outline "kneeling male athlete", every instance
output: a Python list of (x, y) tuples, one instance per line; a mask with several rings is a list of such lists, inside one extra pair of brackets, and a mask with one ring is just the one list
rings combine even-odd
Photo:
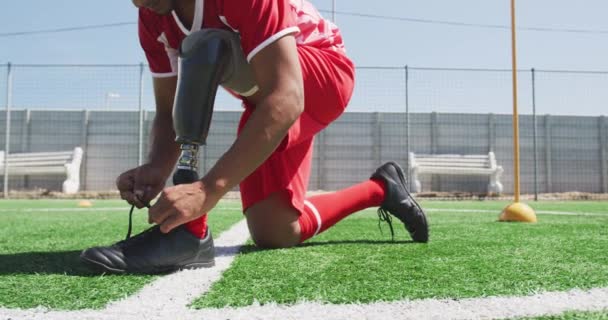
[[(257, 246), (265, 248), (281, 248), (294, 246), (326, 230), (348, 215), (369, 207), (380, 206), (381, 217), (391, 222), (387, 212), (401, 220), (415, 242), (427, 242), (429, 232), (424, 212), (407, 191), (403, 171), (396, 163), (390, 162), (378, 168), (368, 180), (340, 191), (306, 198), (306, 190), (310, 174), (314, 136), (342, 114), (351, 96), (354, 84), (354, 65), (346, 55), (342, 37), (339, 30), (331, 21), (325, 20), (307, 0), (131, 0), (139, 9), (139, 37), (152, 71), (156, 108), (148, 163), (123, 173), (116, 181), (123, 199), (139, 208), (144, 207), (161, 192), (159, 199), (149, 210), (149, 220), (155, 226), (133, 237), (110, 246), (86, 249), (81, 255), (83, 262), (107, 272), (158, 273), (185, 268), (208, 267), (214, 264), (213, 241), (207, 227), (207, 215), (227, 192), (239, 184), (243, 208), (252, 238)], [(180, 145), (175, 138), (180, 139), (182, 122), (189, 120), (180, 103), (182, 91), (193, 95), (200, 94), (185, 87), (194, 85), (186, 74), (201, 75), (209, 83), (200, 99), (212, 100), (219, 83), (243, 100), (244, 110), (238, 128), (238, 136), (230, 148), (200, 180), (163, 189), (180, 155)], [(210, 68), (200, 71), (191, 69), (184, 58), (190, 50), (196, 51), (200, 43), (184, 45), (199, 30), (224, 30), (207, 34), (201, 47), (209, 48), (228, 32), (239, 40), (223, 42), (231, 54), (240, 51), (253, 84), (243, 86), (225, 84), (222, 55), (210, 54), (205, 57)], [(202, 143), (208, 128), (201, 127)], [(247, 71), (240, 70), (238, 78), (246, 77)], [(178, 166), (183, 165), (184, 149), (182, 143), (182, 157)], [(188, 70), (181, 70), (178, 83), (178, 65)]]

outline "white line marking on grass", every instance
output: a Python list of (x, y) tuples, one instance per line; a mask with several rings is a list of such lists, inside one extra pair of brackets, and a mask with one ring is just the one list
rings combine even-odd
[(564, 292), (549, 292), (523, 297), (496, 297), (461, 299), (437, 299), (407, 300), (366, 304), (347, 304), (337, 305), (314, 302), (303, 302), (292, 305), (279, 305), (275, 304), (257, 305), (240, 308), (226, 308), (195, 310), (188, 308), (189, 303), (209, 290), (212, 284), (220, 279), (224, 271), (229, 268), (240, 248), (249, 236), (246, 225), (246, 220), (242, 220), (220, 236), (216, 242), (216, 266), (208, 269), (187, 270), (165, 276), (146, 286), (139, 292), (121, 301), (111, 303), (102, 310), (54, 311), (43, 308), (38, 308), (25, 310), (0, 308), (0, 319), (64, 320), (79, 319), (101, 320), (110, 319), (207, 319), (230, 320), (249, 319), (278, 319), (282, 320), (301, 319), (322, 319), (326, 320), (339, 319), (383, 319), (446, 319), (450, 320), (471, 319), (493, 319), (560, 314), (567, 311), (591, 311), (608, 310), (608, 287), (585, 290), (572, 290)]
[[(123, 211), (128, 212), (129, 207), (95, 207), (91, 208), (15, 208), (11, 209), (7, 208), (0, 208), (0, 213), (5, 212), (82, 212), (91, 211), (95, 212), (104, 211)], [(501, 210), (477, 209), (459, 209), (437, 208), (423, 208), (429, 212), (448, 212), (471, 213), (492, 213), (499, 214)], [(608, 217), (608, 213), (586, 212), (549, 211), (542, 210), (538, 211), (534, 211), (538, 214), (557, 215), (580, 216), (601, 216)], [(242, 207), (220, 207), (218, 208), (214, 208), (213, 211), (241, 211)]]
[(608, 217), (608, 213), (600, 213), (580, 212), (572, 212), (552, 211), (535, 211), (536, 213), (541, 214), (556, 215), (560, 215), (589, 216), (601, 216)]
[(99, 207), (97, 208), (18, 208), (12, 209), (4, 208), (0, 209), (0, 212), (72, 212), (77, 211), (75, 212), (92, 211), (124, 211), (128, 213), (129, 207)]
[[(15, 208), (17, 209), (0, 208), (0, 212), (80, 212), (93, 211), (97, 212), (102, 211), (121, 211), (128, 212), (131, 207), (97, 207), (93, 208)], [(230, 208), (226, 207), (219, 208), (215, 208), (211, 211), (227, 211), (242, 210), (241, 207)]]
[(212, 284), (220, 279), (224, 271), (228, 269), (238, 253), (241, 246), (246, 242), (249, 237), (246, 220), (244, 218), (222, 234), (215, 242), (216, 249), (215, 266), (211, 268), (204, 268), (192, 270), (185, 270), (164, 276), (146, 286), (136, 294), (121, 301), (111, 303), (103, 310), (57, 311), (53, 311), (43, 308), (25, 310), (0, 308), (0, 319), (128, 319), (182, 319), (182, 314), (189, 314), (188, 304), (209, 290)]
[[(518, 317), (529, 317), (547, 315), (558, 315), (568, 311), (597, 311), (608, 310), (608, 288), (599, 288), (587, 290), (572, 290), (564, 292), (549, 292), (520, 297), (495, 297), (460, 299), (439, 299), (407, 300), (392, 302), (380, 302), (368, 304), (348, 304), (336, 305), (311, 302), (304, 302), (293, 305), (279, 305), (275, 304), (257, 305), (240, 308), (226, 308), (195, 310), (189, 309), (180, 304), (185, 301), (179, 298), (175, 299), (161, 287), (156, 286), (157, 293), (149, 297), (153, 302), (144, 301), (140, 304), (130, 305), (139, 299), (126, 299), (130, 303), (120, 302), (103, 310), (63, 311), (50, 311), (42, 309), (19, 310), (9, 309), (0, 309), (0, 315), (6, 319), (30, 319), (34, 320), (47, 319), (55, 320), (88, 319), (92, 320), (115, 319), (190, 319), (221, 320), (278, 319), (282, 320), (309, 319), (339, 320), (346, 319), (358, 320), (413, 319), (417, 320), (434, 319), (456, 320), (473, 319), (506, 319)], [(187, 285), (192, 286), (193, 279), (188, 279)], [(153, 305), (157, 301), (161, 305)]]
[(232, 309), (228, 308), (205, 310), (189, 314), (190, 318), (209, 319), (279, 319), (283, 320), (302, 319), (322, 319), (326, 320), (341, 319), (367, 320), (374, 319), (382, 320), (389, 319), (444, 319), (449, 320), (472, 319), (495, 319), (556, 314), (575, 310), (598, 311), (608, 308), (608, 288), (603, 288), (586, 291), (576, 290), (565, 292), (552, 292), (523, 297), (505, 297), (475, 298), (458, 300), (450, 299), (429, 299), (409, 301), (381, 302), (363, 305), (359, 304), (335, 305), (308, 302), (300, 303), (290, 306), (283, 306), (275, 304)]
[[(491, 213), (500, 214), (500, 210), (476, 209), (458, 209), (436, 208), (422, 208), (426, 211), (433, 212), (450, 212), (473, 213)], [(580, 212), (553, 211), (547, 211), (542, 210), (534, 212), (537, 214), (560, 215), (583, 216), (601, 216), (608, 217), (608, 213), (602, 213)]]
[(242, 245), (246, 242), (249, 237), (246, 220), (243, 219), (220, 236), (216, 242), (216, 265), (211, 268), (204, 268), (192, 270), (186, 270), (165, 276), (145, 287), (138, 293), (124, 300), (112, 303), (106, 308), (106, 312), (117, 314), (127, 314), (137, 310), (136, 315), (145, 318), (163, 313), (169, 313), (177, 316), (189, 303), (209, 290), (212, 284), (220, 279), (224, 271), (228, 269)]

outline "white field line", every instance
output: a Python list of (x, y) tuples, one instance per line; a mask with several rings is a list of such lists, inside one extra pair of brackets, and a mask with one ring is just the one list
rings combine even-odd
[(220, 279), (223, 272), (229, 268), (240, 247), (249, 237), (244, 219), (218, 237), (216, 242), (217, 250), (216, 264), (214, 268), (183, 271), (165, 276), (146, 286), (138, 293), (121, 301), (112, 303), (102, 310), (53, 311), (42, 308), (25, 310), (0, 308), (0, 319), (64, 320), (79, 319), (101, 320), (106, 319), (235, 319), (243, 319), (372, 319), (489, 319), (558, 314), (572, 310), (594, 311), (608, 309), (608, 288), (591, 289), (587, 291), (575, 290), (564, 292), (551, 292), (523, 297), (503, 297), (477, 298), (456, 300), (452, 299), (429, 299), (409, 301), (381, 302), (364, 305), (357, 304), (335, 305), (312, 302), (304, 302), (289, 306), (272, 304), (262, 306), (258, 305), (241, 308), (227, 308), (196, 310), (189, 309), (188, 304), (209, 290), (212, 284)]
[(283, 306), (274, 304), (241, 308), (228, 308), (192, 311), (187, 314), (189, 319), (229, 319), (233, 320), (260, 319), (277, 319), (284, 320), (307, 319), (339, 320), (343, 319), (362, 320), (410, 319), (414, 320), (439, 319), (453, 320), (470, 319), (501, 319), (517, 317), (536, 316), (548, 314), (560, 314), (567, 311), (577, 310), (596, 311), (608, 309), (608, 288), (585, 291), (552, 292), (523, 297), (505, 297), (475, 298), (458, 300), (450, 299), (429, 299), (409, 301), (385, 302), (366, 304), (333, 305), (310, 302), (299, 303), (291, 306)]
[[(261, 319), (294, 320), (298, 319), (311, 320), (315, 319), (334, 320), (361, 320), (410, 319), (414, 320), (438, 319), (453, 320), (476, 319), (503, 319), (549, 315), (558, 315), (568, 311), (608, 311), (608, 288), (599, 288), (588, 290), (574, 290), (563, 292), (549, 292), (520, 297), (496, 297), (459, 299), (441, 299), (405, 300), (393, 302), (380, 302), (368, 304), (356, 304), (336, 305), (311, 302), (303, 302), (292, 305), (279, 305), (275, 304), (257, 305), (240, 308), (226, 308), (194, 310), (182, 305), (183, 299), (171, 299), (171, 288), (167, 291), (159, 285), (153, 285), (158, 292), (150, 297), (153, 301), (134, 304), (144, 297), (130, 299), (114, 304), (103, 310), (63, 311), (50, 311), (43, 309), (17, 310), (13, 309), (0, 309), (0, 318), (8, 320), (19, 319), (45, 320), (82, 319), (98, 320), (113, 319), (170, 319), (241, 320)], [(179, 279), (190, 286), (195, 285), (191, 274), (181, 273), (189, 279)], [(159, 301), (161, 305), (153, 305)]]
[[(0, 213), (3, 212), (82, 212), (91, 211), (95, 212), (106, 211), (121, 211), (128, 212), (131, 207), (93, 207), (89, 208), (20, 208), (14, 209), (4, 208), (0, 208)], [(232, 211), (236, 210), (240, 211), (241, 207), (230, 208), (224, 207), (220, 207), (218, 208), (214, 208), (213, 211)]]
[[(459, 209), (437, 208), (422, 208), (426, 211), (433, 212), (451, 212), (474, 213), (494, 213), (498, 215), (500, 212), (499, 210), (479, 209)], [(558, 215), (586, 216), (603, 216), (608, 217), (608, 213), (602, 213), (580, 212), (554, 211), (549, 211), (542, 210), (534, 212), (537, 214)]]
[(452, 299), (441, 299), (407, 300), (392, 302), (381, 302), (362, 305), (358, 304), (336, 305), (311, 302), (304, 302), (289, 306), (285, 305), (269, 304), (263, 306), (257, 305), (241, 308), (227, 308), (196, 310), (189, 309), (188, 304), (209, 290), (212, 284), (220, 279), (223, 272), (229, 268), (240, 247), (249, 237), (246, 226), (246, 221), (242, 220), (219, 237), (216, 242), (217, 251), (216, 264), (214, 268), (183, 271), (165, 276), (146, 286), (138, 293), (121, 301), (112, 303), (102, 310), (56, 311), (40, 308), (25, 310), (0, 308), (0, 319), (30, 319), (34, 320), (51, 319), (89, 319), (93, 320), (112, 319), (235, 319), (328, 319), (491, 319), (558, 314), (571, 310), (594, 311), (608, 309), (608, 288), (598, 288), (585, 291), (575, 290), (564, 292), (550, 292), (521, 297), (502, 297), (476, 298), (456, 300)]
[[(11, 208), (13, 209), (5, 208), (0, 208), (0, 213), (3, 212), (81, 212), (92, 211), (96, 212), (101, 211), (123, 211), (128, 212), (129, 207), (102, 207), (80, 208)], [(479, 209), (460, 209), (438, 208), (423, 208), (429, 212), (450, 212), (473, 213), (488, 213), (499, 214), (501, 210)], [(578, 212), (556, 211), (551, 211), (541, 210), (536, 212), (536, 214), (559, 215), (586, 216), (604, 216), (608, 217), (608, 213)], [(243, 209), (240, 207), (219, 207), (212, 210), (214, 211), (239, 211)]]
[(0, 319), (131, 319), (182, 319), (182, 315), (189, 312), (187, 305), (195, 299), (209, 290), (212, 284), (220, 279), (224, 271), (228, 269), (242, 245), (246, 242), (249, 237), (246, 220), (243, 219), (228, 230), (222, 233), (220, 237), (214, 241), (216, 249), (215, 267), (209, 268), (204, 268), (192, 270), (185, 270), (162, 277), (146, 286), (139, 292), (122, 300), (111, 303), (102, 310), (53, 311), (42, 308), (25, 310), (0, 308)]
[(246, 220), (243, 219), (228, 230), (222, 233), (215, 243), (216, 249), (215, 267), (181, 271), (165, 276), (143, 288), (140, 292), (121, 301), (107, 305), (106, 312), (114, 314), (126, 314), (138, 310), (134, 315), (145, 318), (148, 314), (152, 316), (162, 313), (177, 315), (184, 311), (189, 303), (209, 290), (212, 284), (220, 279), (224, 271), (229, 268), (240, 248), (249, 238), (249, 233)]

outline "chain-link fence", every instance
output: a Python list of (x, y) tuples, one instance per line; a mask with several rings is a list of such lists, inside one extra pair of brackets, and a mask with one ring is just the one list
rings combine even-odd
[[(310, 188), (328, 190), (338, 189), (367, 178), (377, 166), (388, 160), (398, 161), (411, 175), (409, 155), (488, 155), (491, 151), (504, 172), (500, 179), (506, 195), (512, 193), (513, 173), (511, 70), (414, 68), (365, 68), (358, 68), (355, 92), (346, 113), (317, 137)], [(15, 155), (42, 152), (69, 151), (80, 146), (84, 151), (80, 169), (80, 190), (103, 191), (114, 189), (115, 178), (122, 172), (145, 161), (148, 148), (148, 136), (154, 117), (154, 103), (150, 75), (145, 65), (1, 65), (0, 70), (0, 100), (8, 111), (0, 113), (1, 173), (6, 177), (3, 190), (61, 190), (66, 174), (35, 172), (12, 173), (9, 158)], [(594, 193), (608, 193), (608, 122), (605, 117), (608, 98), (608, 72), (546, 71), (525, 70), (518, 73), (521, 138), (521, 191), (528, 194), (578, 191)], [(216, 109), (207, 146), (202, 149), (200, 163), (201, 170), (209, 169), (234, 140), (241, 107), (239, 101), (221, 92), (216, 102)], [(485, 193), (488, 189), (489, 176), (438, 174), (420, 174), (420, 191)]]

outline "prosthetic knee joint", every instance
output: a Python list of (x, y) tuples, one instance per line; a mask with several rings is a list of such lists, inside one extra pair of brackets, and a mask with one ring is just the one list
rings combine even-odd
[(205, 145), (209, 130), (217, 91), (219, 85), (244, 96), (253, 95), (257, 90), (252, 72), (246, 60), (242, 51), (238, 34), (229, 31), (218, 29), (206, 29), (192, 33), (183, 40), (180, 47), (179, 60), (178, 81), (173, 110), (173, 123), (176, 134), (176, 140), (180, 145), (181, 153), (173, 179), (173, 184), (190, 183), (198, 180), (198, 153), (200, 145)]

